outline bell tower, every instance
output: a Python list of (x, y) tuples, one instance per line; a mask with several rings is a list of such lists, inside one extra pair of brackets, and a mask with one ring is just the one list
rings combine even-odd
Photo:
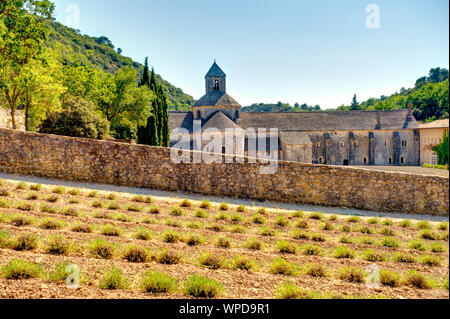
[(216, 63), (216, 61), (214, 61), (214, 62), (210, 69), (206, 75), (205, 77), (206, 89), (206, 94), (211, 93), (216, 93), (220, 92), (222, 93), (226, 93), (226, 75)]

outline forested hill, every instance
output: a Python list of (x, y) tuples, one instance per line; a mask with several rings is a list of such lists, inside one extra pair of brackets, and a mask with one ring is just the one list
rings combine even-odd
[[(335, 109), (327, 109), (327, 111), (358, 110), (385, 110), (406, 109), (410, 101), (414, 111), (415, 118), (420, 121), (431, 121), (449, 117), (449, 70), (437, 67), (430, 70), (428, 76), (423, 76), (417, 80), (414, 87), (409, 89), (403, 88), (389, 96), (382, 96), (379, 98), (371, 98), (363, 102), (359, 103), (356, 94), (353, 98), (349, 97), (350, 105), (343, 105)], [(312, 106), (305, 104), (296, 103), (292, 106), (288, 103), (279, 102), (274, 104), (260, 103), (256, 103), (242, 108), (242, 112), (291, 112), (314, 111), (322, 111), (319, 105)]]
[[(49, 35), (47, 43), (48, 46), (58, 51), (60, 56), (64, 61), (72, 63), (78, 63), (84, 66), (96, 68), (109, 73), (113, 73), (118, 69), (124, 66), (132, 66), (138, 70), (140, 75), (143, 71), (143, 64), (134, 61), (130, 58), (121, 55), (122, 50), (114, 46), (108, 38), (102, 36), (97, 38), (86, 35), (82, 35), (76, 30), (67, 27), (57, 22), (46, 22), (48, 27)], [(188, 110), (194, 101), (192, 97), (170, 83), (161, 78), (158, 74), (157, 79), (162, 86), (168, 99), (169, 110)]]

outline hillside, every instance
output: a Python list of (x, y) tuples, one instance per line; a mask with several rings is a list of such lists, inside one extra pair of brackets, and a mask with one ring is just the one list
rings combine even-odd
[[(116, 49), (109, 39), (105, 37), (93, 37), (81, 34), (76, 30), (67, 27), (57, 22), (46, 22), (49, 33), (49, 38), (46, 44), (50, 47), (57, 50), (62, 59), (67, 63), (78, 63), (84, 66), (96, 67), (106, 72), (113, 73), (122, 66), (132, 66), (137, 69), (139, 73), (143, 73), (143, 65), (131, 59), (120, 54), (121, 48)], [(166, 81), (158, 74), (156, 79), (162, 84), (169, 101), (169, 110), (188, 110), (194, 101), (192, 97), (170, 83)]]

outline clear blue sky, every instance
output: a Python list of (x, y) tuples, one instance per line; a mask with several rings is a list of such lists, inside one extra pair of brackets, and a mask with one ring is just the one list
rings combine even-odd
[[(244, 105), (259, 102), (279, 102), (319, 104), (324, 108), (335, 107), (344, 103), (349, 104), (355, 92), (359, 101), (393, 93), (403, 87), (412, 87), (416, 79), (427, 74), (430, 68), (438, 66), (449, 68), (449, 5), (447, 0), (308, 0), (84, 0), (54, 0), (56, 7), (56, 19), (64, 24), (68, 23), (66, 9), (69, 4), (76, 4), (80, 10), (79, 28), (83, 34), (94, 36), (108, 36), (115, 46), (123, 49), (123, 54), (143, 63), (145, 57), (149, 55), (150, 63), (162, 77), (198, 99), (204, 94), (204, 76), (215, 58), (227, 75), (227, 92)], [(379, 5), (380, 29), (367, 28), (366, 21), (368, 14), (365, 7), (370, 4)]]

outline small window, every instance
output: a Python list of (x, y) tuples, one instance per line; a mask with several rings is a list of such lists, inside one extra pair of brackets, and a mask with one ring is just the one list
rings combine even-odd
[(363, 160), (364, 164), (367, 164), (368, 162), (368, 161), (367, 157), (364, 157)]
[(316, 147), (319, 148), (321, 144), (320, 142), (316, 142)]
[(389, 164), (392, 164), (393, 160), (392, 157), (389, 157)]
[(431, 156), (431, 164), (434, 165), (438, 165), (438, 156), (434, 151)]
[(220, 85), (220, 84), (219, 80), (215, 79), (217, 80), (214, 80), (214, 91), (219, 91)]
[(318, 158), (319, 164), (323, 164), (324, 162), (324, 161), (323, 157), (320, 157)]
[(407, 141), (406, 140), (402, 140), (402, 147), (406, 147), (407, 145)]
[(342, 141), (340, 144), (341, 147), (344, 147), (345, 146), (345, 142)]
[(401, 157), (400, 161), (402, 165), (403, 163), (404, 165), (405, 160), (404, 157)]
[(222, 154), (225, 154), (226, 152), (226, 148), (224, 147), (222, 147)]
[(385, 147), (387, 147), (388, 143), (386, 139), (384, 143), (385, 145)]

